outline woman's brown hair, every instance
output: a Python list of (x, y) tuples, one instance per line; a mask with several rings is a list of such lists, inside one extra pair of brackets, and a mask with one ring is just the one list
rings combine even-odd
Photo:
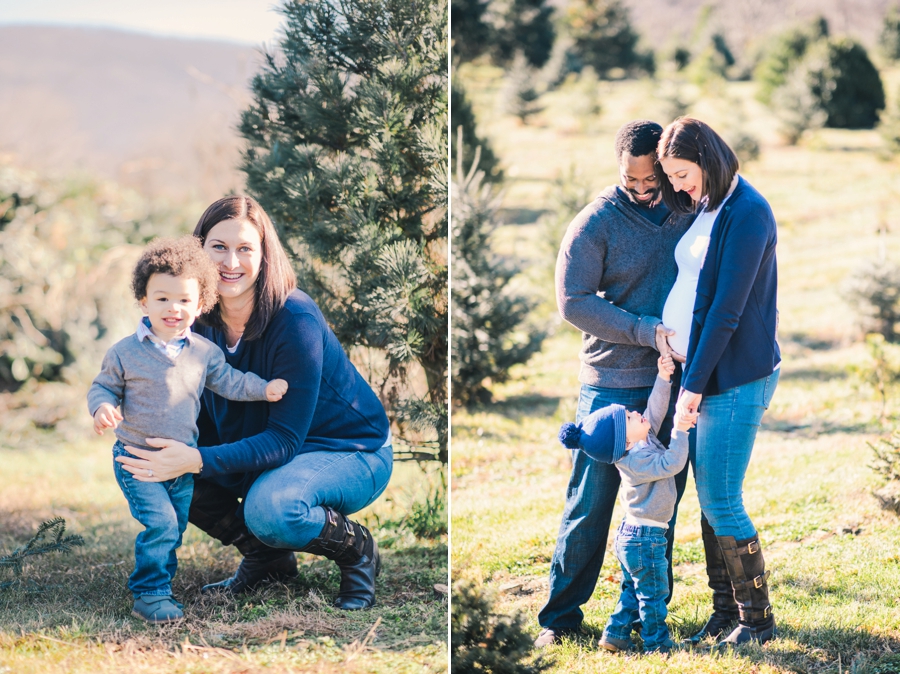
[[(248, 341), (261, 337), (275, 313), (283, 307), (288, 296), (296, 287), (296, 277), (270, 218), (257, 201), (247, 196), (229, 196), (218, 200), (208, 207), (199, 220), (193, 233), (204, 245), (209, 231), (219, 223), (230, 220), (247, 222), (255, 227), (261, 238), (261, 263), (255, 289), (254, 307), (245, 328), (242, 338)], [(204, 324), (220, 330), (225, 328), (221, 315), (219, 304), (201, 318)]]
[[(679, 117), (663, 130), (658, 146), (657, 153), (659, 160), (670, 157), (686, 160), (699, 165), (703, 172), (704, 182), (702, 188), (703, 194), (708, 196), (706, 210), (711, 211), (717, 209), (727, 195), (733, 179), (739, 168), (739, 162), (735, 154), (723, 139), (706, 123), (691, 117)], [(680, 214), (689, 214), (695, 212), (696, 205), (688, 194), (681, 192), (676, 192), (658, 160), (655, 166), (664, 202), (669, 209)]]

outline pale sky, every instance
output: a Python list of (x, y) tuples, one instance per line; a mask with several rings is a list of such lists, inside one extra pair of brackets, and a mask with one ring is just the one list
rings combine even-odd
[(281, 4), (280, 0), (0, 0), (0, 26), (14, 24), (76, 25), (125, 29), (158, 35), (197, 38), (217, 39), (256, 45), (273, 43), (283, 17), (275, 10)]

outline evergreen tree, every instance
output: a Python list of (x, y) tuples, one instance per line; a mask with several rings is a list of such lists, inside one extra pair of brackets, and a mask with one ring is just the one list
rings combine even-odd
[(498, 65), (507, 66), (514, 60), (517, 52), (522, 52), (530, 65), (539, 68), (546, 63), (550, 55), (555, 37), (555, 31), (552, 21), (553, 8), (547, 4), (546, 0), (490, 0), (485, 15), (485, 21), (490, 27), (489, 50), (493, 61)]
[[(447, 7), (445, 2), (414, 0), (338, 0), (315, 2), (288, 0), (281, 11), (287, 17), (279, 52), (266, 54), (264, 69), (252, 81), (254, 101), (243, 115), (240, 130), (249, 143), (244, 160), (248, 188), (272, 216), (293, 258), (300, 286), (316, 300), (342, 344), (352, 354), (366, 354), (369, 379), (384, 401), (403, 438), (419, 447), (413, 453), (417, 459), (429, 451), (446, 462), (447, 326)], [(419, 370), (424, 374), (425, 396), (415, 395)], [(379, 375), (373, 352), (383, 355), (386, 373)]]
[[(481, 160), (479, 164), (485, 175), (485, 180), (491, 182), (502, 182), (503, 174), (498, 159), (493, 152), (488, 141), (478, 136), (476, 129), (476, 120), (473, 108), (466, 95), (464, 86), (459, 77), (454, 77), (451, 83), (451, 130), (454, 135), (461, 126), (462, 130), (462, 161), (465, 166), (471, 165), (477, 148), (481, 148)], [(455, 165), (458, 160), (456, 155), (457, 146), (455, 142), (452, 146), (451, 164)]]
[(790, 72), (798, 65), (812, 45), (828, 37), (829, 29), (825, 17), (818, 17), (808, 24), (787, 30), (773, 38), (770, 45), (754, 71), (754, 79), (759, 83), (758, 96), (761, 101), (769, 104), (775, 90), (786, 83)]
[(583, 66), (592, 66), (599, 76), (604, 77), (614, 68), (643, 70), (653, 73), (653, 55), (641, 54), (637, 49), (638, 35), (631, 26), (627, 9), (620, 0), (573, 0), (566, 7), (562, 20), (566, 32), (573, 42), (572, 50)]
[(541, 657), (529, 662), (533, 648), (532, 639), (524, 629), (525, 618), (520, 614), (509, 616), (495, 613), (492, 601), (481, 588), (467, 581), (460, 581), (454, 585), (451, 615), (451, 674), (537, 674), (549, 668), (553, 663)]
[[(499, 200), (492, 186), (483, 182), (483, 172), (477, 170), (480, 152), (476, 151), (476, 156), (468, 173), (464, 175), (462, 165), (458, 161), (455, 179), (451, 184), (453, 249), (453, 295), (452, 314), (453, 326), (452, 393), (455, 401), (462, 404), (489, 400), (491, 395), (485, 381), (500, 382), (507, 378), (509, 369), (515, 364), (524, 362), (540, 349), (545, 333), (524, 324), (534, 305), (529, 299), (510, 290), (509, 283), (519, 270), (490, 251), (490, 237), (495, 225), (494, 219)], [(461, 145), (461, 134), (456, 142)]]
[[(491, 29), (484, 19), (484, 15), (488, 4), (487, 0), (451, 0), (451, 24), (453, 28), (451, 43), (452, 54), (455, 61), (469, 61), (479, 56), (486, 51), (491, 43)], [(451, 91), (455, 90), (455, 84)]]
[(833, 38), (819, 43), (809, 51), (800, 67), (806, 70), (811, 92), (819, 102), (827, 117), (825, 125), (831, 128), (872, 128), (877, 124), (880, 111), (886, 106), (883, 85), (878, 71), (870, 60), (863, 46), (848, 38)]
[(504, 112), (518, 118), (525, 125), (529, 117), (539, 112), (543, 109), (538, 102), (540, 95), (535, 88), (534, 84), (536, 77), (534, 70), (530, 67), (522, 54), (518, 53), (506, 77), (506, 82), (501, 94)]
[(886, 14), (883, 22), (882, 29), (879, 39), (879, 43), (887, 59), (894, 61), (900, 60), (900, 5), (894, 5)]

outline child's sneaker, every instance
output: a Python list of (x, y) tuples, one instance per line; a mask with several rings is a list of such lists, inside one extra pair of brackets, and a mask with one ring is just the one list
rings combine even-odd
[(181, 609), (181, 605), (174, 601), (171, 595), (160, 596), (148, 595), (142, 595), (135, 601), (132, 614), (136, 617), (152, 623), (163, 623), (174, 622), (182, 620), (184, 616)]
[(635, 651), (634, 644), (630, 641), (616, 638), (604, 633), (598, 643), (598, 646), (611, 652), (631, 652)]

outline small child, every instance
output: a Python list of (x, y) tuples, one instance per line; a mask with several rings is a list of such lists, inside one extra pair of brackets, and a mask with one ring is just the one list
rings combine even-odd
[(595, 460), (616, 464), (621, 477), (620, 500), (626, 514), (616, 534), (615, 550), (623, 575), (619, 601), (605, 628), (599, 646), (613, 652), (634, 650), (631, 635), (634, 623), (640, 620), (645, 651), (666, 653), (675, 647), (666, 624), (667, 610), (665, 600), (669, 591), (666, 556), (668, 523), (673, 515), (676, 498), (674, 476), (682, 470), (688, 458), (688, 433), (697, 415), (676, 417), (669, 450), (656, 437), (668, 408), (670, 397), (670, 378), (675, 369), (670, 355), (658, 360), (658, 373), (645, 414), (626, 410), (622, 405), (611, 405), (592, 412), (580, 425), (568, 423), (561, 428), (559, 438), (570, 449), (580, 448)]
[(135, 600), (133, 615), (156, 624), (183, 619), (182, 605), (173, 600), (171, 582), (177, 567), (176, 549), (180, 546), (193, 493), (193, 474), (188, 474), (163, 482), (139, 481), (114, 458), (131, 455), (125, 445), (150, 450), (146, 438), (171, 438), (196, 448), (198, 433), (196, 422), (200, 407), (200, 397), (205, 387), (230, 400), (276, 402), (287, 392), (287, 381), (276, 379), (268, 383), (253, 373), (242, 373), (228, 365), (220, 348), (189, 330), (197, 316), (216, 305), (218, 272), (196, 237), (188, 236), (177, 239), (159, 239), (147, 246), (133, 273), (132, 289), (144, 313), (136, 332), (115, 344), (105, 355), (100, 374), (95, 378), (87, 396), (95, 432), (102, 435), (106, 428), (115, 429), (117, 440), (113, 448), (115, 477), (129, 504), (132, 515), (145, 527), (135, 541), (135, 568), (128, 581)]

